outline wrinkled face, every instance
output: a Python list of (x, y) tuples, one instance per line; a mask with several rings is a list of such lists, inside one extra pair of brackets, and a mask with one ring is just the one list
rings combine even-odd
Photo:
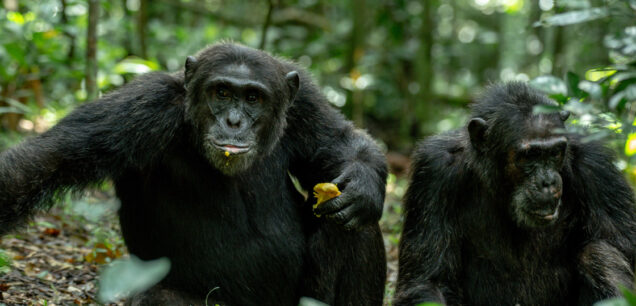
[(567, 139), (563, 136), (551, 136), (544, 138), (525, 139), (521, 141), (509, 153), (506, 174), (515, 186), (512, 196), (511, 211), (513, 219), (520, 225), (530, 227), (538, 227), (552, 224), (558, 219), (563, 189), (563, 184), (560, 172), (563, 166), (567, 149)]
[(272, 99), (271, 92), (267, 86), (258, 80), (251, 77), (251, 71), (246, 65), (231, 65), (225, 67), (222, 73), (207, 80), (204, 85), (205, 91), (205, 105), (211, 116), (206, 122), (207, 128), (201, 132), (205, 133), (204, 146), (208, 157), (218, 169), (227, 174), (231, 174), (246, 169), (255, 160), (259, 153), (257, 138), (265, 126), (265, 118), (277, 119), (270, 106)]
[(204, 66), (197, 68), (193, 75), (188, 75), (188, 70), (197, 64), (190, 57), (186, 65), (186, 78), (188, 93), (188, 113), (198, 131), (203, 153), (212, 165), (227, 175), (234, 175), (246, 170), (260, 157), (269, 153), (282, 134), (282, 128), (285, 124), (285, 110), (291, 99), (288, 83), (298, 86), (298, 75), (293, 71), (291, 77), (283, 75), (278, 78), (280, 84), (272, 84), (276, 77), (261, 77), (263, 71), (256, 71), (246, 63), (233, 63), (222, 65), (216, 65), (214, 69), (208, 69)]
[(544, 108), (554, 109), (558, 104), (525, 84), (513, 82), (491, 88), (473, 108), (473, 116), (467, 125), (467, 132), (472, 149), (476, 172), (486, 188), (493, 191), (496, 198), (494, 204), (500, 209), (506, 209), (510, 217), (520, 228), (535, 228), (548, 226), (558, 221), (563, 191), (563, 179), (562, 174), (570, 162), (567, 137), (564, 124), (571, 114), (565, 110), (554, 112), (546, 112)]

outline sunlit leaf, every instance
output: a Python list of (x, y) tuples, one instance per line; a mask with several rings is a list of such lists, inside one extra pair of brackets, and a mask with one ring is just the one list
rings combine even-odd
[(511, 14), (517, 13), (521, 11), (524, 5), (524, 0), (511, 0), (507, 1), (504, 1), (504, 8), (506, 12), (506, 13)]
[(629, 135), (627, 141), (626, 141), (624, 150), (626, 155), (629, 156), (636, 154), (636, 133), (632, 133), (630, 134)]
[(17, 12), (8, 12), (6, 16), (8, 20), (17, 24), (21, 25), (25, 23), (25, 19), (23, 15), (21, 13)]
[(126, 298), (143, 291), (153, 286), (166, 276), (170, 269), (170, 261), (166, 258), (162, 258), (150, 261), (144, 261), (132, 256), (126, 260), (117, 260), (105, 268), (100, 274), (100, 283), (98, 295), (99, 301), (103, 303), (115, 302), (121, 299)]
[(611, 76), (617, 72), (618, 71), (612, 68), (596, 68), (598, 69), (594, 69), (588, 70), (585, 74), (585, 78), (590, 81), (595, 82), (596, 82), (604, 78)]
[(557, 14), (543, 19), (534, 23), (533, 26), (561, 26), (574, 24), (586, 22), (606, 17), (609, 15), (609, 10), (605, 8), (592, 8), (583, 10), (566, 12), (566, 13)]
[(124, 74), (128, 73), (133, 74), (141, 74), (160, 69), (159, 66), (156, 62), (141, 59), (137, 58), (127, 58), (116, 64), (114, 69), (115, 73), (120, 74)]

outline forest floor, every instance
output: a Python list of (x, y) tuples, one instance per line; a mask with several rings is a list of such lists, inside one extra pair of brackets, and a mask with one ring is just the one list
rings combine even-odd
[[(47, 213), (42, 213), (37, 216), (24, 228), (0, 239), (0, 305), (76, 305), (97, 304), (99, 271), (108, 263), (127, 254), (120, 232), (117, 216), (117, 204), (111, 191), (92, 191), (79, 199), (73, 199), (69, 196), (62, 204), (56, 206)], [(401, 227), (399, 199), (403, 193), (404, 183), (393, 176), (389, 181), (385, 211), (381, 224), (383, 229), (388, 262), (386, 300), (392, 298), (397, 272), (397, 238)]]

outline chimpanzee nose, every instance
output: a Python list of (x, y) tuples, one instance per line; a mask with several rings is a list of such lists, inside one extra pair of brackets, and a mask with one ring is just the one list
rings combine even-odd
[(559, 196), (561, 187), (559, 178), (556, 174), (552, 173), (549, 173), (544, 176), (541, 181), (539, 186), (542, 193), (547, 196), (551, 197), (555, 197)]
[(547, 188), (545, 187), (550, 187), (556, 184), (556, 178), (554, 176), (550, 176), (546, 178), (544, 178), (542, 185), (542, 187)]
[(239, 113), (235, 111), (231, 111), (227, 117), (226, 118), (226, 123), (228, 127), (235, 129), (237, 129), (241, 127), (241, 117)]

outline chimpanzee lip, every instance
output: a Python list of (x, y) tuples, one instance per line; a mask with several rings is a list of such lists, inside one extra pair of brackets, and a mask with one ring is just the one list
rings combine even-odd
[(546, 210), (538, 210), (532, 211), (529, 213), (537, 217), (548, 221), (552, 221), (558, 217), (559, 211), (558, 207), (556, 207), (553, 211), (549, 212), (546, 212)]
[(215, 146), (221, 150), (228, 152), (232, 154), (239, 154), (246, 153), (251, 150), (251, 146), (249, 144), (229, 143), (221, 143), (214, 141), (213, 142), (214, 146)]

